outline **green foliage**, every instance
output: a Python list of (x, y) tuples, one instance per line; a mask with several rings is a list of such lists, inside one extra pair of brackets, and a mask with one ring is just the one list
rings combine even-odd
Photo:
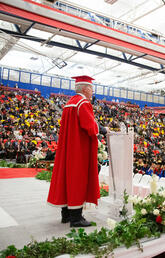
[(7, 163), (6, 160), (1, 160), (0, 163), (0, 167), (7, 167)]
[(36, 163), (37, 159), (35, 157), (31, 157), (28, 164), (27, 163), (28, 168), (35, 168), (36, 167)]
[(18, 258), (43, 258), (48, 257), (52, 258), (66, 253), (74, 256), (80, 254), (88, 254), (90, 253), (99, 258), (112, 253), (114, 249), (120, 246), (124, 246), (128, 248), (135, 244), (138, 246), (139, 250), (143, 251), (142, 250), (139, 240), (145, 237), (149, 238), (153, 236), (157, 237), (161, 234), (156, 234), (158, 228), (156, 228), (156, 232), (153, 232), (153, 224), (150, 222), (149, 224), (145, 219), (137, 220), (133, 219), (129, 221), (128, 219), (123, 220), (117, 224), (113, 231), (106, 228), (102, 227), (100, 231), (96, 230), (88, 234), (84, 231), (86, 230), (81, 228), (77, 229), (73, 229), (66, 235), (67, 237), (58, 238), (54, 238), (50, 241), (41, 242), (33, 241), (23, 248), (19, 250), (14, 247), (16, 246), (9, 246), (7, 249), (0, 252), (0, 257), (4, 258), (8, 255), (14, 255)]
[(23, 168), (27, 167), (26, 164), (20, 164), (16, 163), (8, 162), (5, 160), (1, 160), (0, 163), (0, 167), (4, 167), (15, 168)]
[(11, 257), (11, 255), (15, 256), (18, 250), (17, 249), (14, 245), (12, 245), (8, 246), (5, 250), (0, 251), (0, 258), (7, 258), (5, 257), (10, 255)]
[(122, 209), (123, 210), (119, 211), (119, 216), (123, 217), (125, 220), (127, 218), (127, 214), (128, 212), (126, 204), (127, 205), (128, 204), (128, 200), (129, 196), (126, 191), (126, 188), (124, 191), (123, 200), (124, 200)]
[(101, 197), (105, 197), (108, 196), (109, 192), (105, 189), (101, 187), (100, 190), (100, 195)]
[(36, 178), (41, 180), (45, 180), (49, 182), (51, 181), (52, 173), (52, 171), (49, 171), (43, 170), (37, 174), (36, 177)]
[(128, 204), (128, 200), (129, 196), (126, 191), (126, 190), (125, 188), (123, 197), (124, 201), (124, 204)]

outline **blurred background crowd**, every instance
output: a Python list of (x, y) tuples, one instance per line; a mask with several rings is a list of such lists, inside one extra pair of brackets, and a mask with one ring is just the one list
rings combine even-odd
[[(0, 87), (0, 159), (6, 159), (13, 160), (18, 163), (27, 163), (31, 157), (37, 157), (41, 159), (52, 160), (54, 157), (58, 144), (58, 137), (60, 125), (60, 121), (63, 107), (70, 97), (58, 94), (53, 94), (47, 99), (43, 98), (38, 92), (26, 92), (19, 89), (10, 91)], [(142, 111), (138, 106), (124, 103), (109, 103), (103, 100), (97, 100), (94, 95), (92, 102), (96, 120), (100, 126), (107, 127), (112, 131), (119, 131), (123, 129), (128, 130), (129, 126), (134, 128), (134, 173), (151, 174), (155, 173), (161, 177), (165, 177), (165, 115), (161, 114), (156, 114), (146, 108), (145, 107)], [(101, 133), (98, 137), (103, 144), (106, 144), (106, 135)]]

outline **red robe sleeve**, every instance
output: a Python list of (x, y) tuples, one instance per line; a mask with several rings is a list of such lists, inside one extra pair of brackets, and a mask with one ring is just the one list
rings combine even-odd
[(96, 136), (98, 133), (98, 127), (94, 117), (93, 109), (91, 103), (88, 101), (83, 101), (79, 107), (78, 112), (78, 113), (80, 124), (81, 128), (82, 128), (87, 131), (88, 135), (91, 136)]

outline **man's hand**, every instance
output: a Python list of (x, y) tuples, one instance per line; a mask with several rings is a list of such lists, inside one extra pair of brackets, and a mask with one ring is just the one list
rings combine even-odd
[(110, 131), (111, 130), (107, 127), (105, 127), (105, 128), (108, 134)]

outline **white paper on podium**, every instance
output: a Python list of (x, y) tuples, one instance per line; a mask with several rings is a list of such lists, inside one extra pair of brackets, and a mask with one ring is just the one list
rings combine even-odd
[[(133, 131), (129, 131), (128, 133), (115, 132), (111, 132), (107, 135), (108, 139), (108, 146), (109, 152), (110, 158), (109, 156), (110, 161), (109, 170), (109, 194), (112, 198), (116, 196), (116, 200), (123, 200), (123, 195), (125, 188), (127, 192), (127, 193), (132, 195), (133, 191), (133, 137)], [(116, 189), (116, 191), (115, 192), (114, 185)]]

